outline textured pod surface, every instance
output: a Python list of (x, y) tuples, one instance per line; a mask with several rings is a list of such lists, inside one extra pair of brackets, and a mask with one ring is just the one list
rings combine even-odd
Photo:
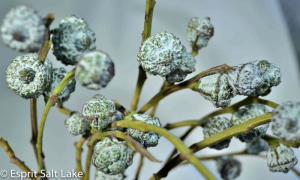
[[(148, 147), (155, 147), (158, 143), (160, 136), (159, 134), (155, 133), (152, 131), (147, 132), (143, 132), (139, 130), (131, 128), (128, 128), (127, 131), (128, 135), (130, 136), (137, 141), (142, 145), (147, 148)], [(153, 125), (160, 127), (162, 126), (159, 119), (156, 117), (152, 117), (148, 115), (144, 114), (134, 114), (133, 116), (128, 119), (132, 120), (136, 120), (141, 121), (148, 124)]]
[(255, 97), (261, 95), (267, 95), (271, 91), (271, 87), (279, 85), (281, 81), (281, 76), (280, 69), (273, 64), (265, 60), (258, 60), (232, 67), (232, 69), (228, 72), (229, 82), (233, 88), (236, 94)]
[(94, 152), (92, 158), (92, 163), (94, 164), (98, 171), (100, 171), (106, 174), (112, 175), (116, 175), (122, 173), (126, 170), (126, 168), (132, 164), (133, 155), (133, 151), (128, 147), (126, 142), (124, 141), (120, 141), (117, 139), (113, 137), (106, 137), (104, 140), (97, 143), (94, 148)]
[(74, 112), (66, 119), (64, 123), (69, 133), (75, 136), (81, 134), (83, 134), (91, 128), (88, 120), (85, 120), (80, 112)]
[(117, 119), (113, 116), (116, 114), (116, 108), (114, 103), (112, 100), (108, 100), (103, 96), (98, 94), (94, 96), (93, 95), (92, 99), (83, 105), (82, 112), (83, 117), (90, 121), (91, 127), (100, 130), (106, 129), (108, 125), (116, 120)]
[(285, 141), (299, 141), (300, 139), (300, 103), (298, 102), (289, 101), (284, 103), (283, 103), (278, 106), (273, 110), (273, 114), (271, 119), (271, 123), (272, 129), (273, 134), (279, 137)]
[(95, 180), (123, 180), (125, 178), (123, 174), (119, 174), (113, 175), (106, 174), (100, 171), (97, 171), (96, 174)]
[[(259, 104), (250, 104), (241, 108), (232, 116), (232, 120), (231, 120), (233, 125), (237, 125), (252, 119), (265, 113), (268, 112), (268, 111), (265, 105)], [(269, 124), (265, 124), (258, 126), (253, 129), (249, 132), (243, 133), (236, 136), (238, 138), (243, 142), (247, 142), (247, 143), (258, 140), (261, 136), (265, 135), (266, 132), (269, 126)]]
[(189, 74), (195, 71), (196, 59), (189, 53), (186, 52), (181, 55), (183, 56), (181, 61), (175, 61), (174, 66), (178, 67), (178, 69), (174, 70), (167, 76), (166, 77), (167, 81), (171, 83), (179, 82), (184, 80), (188, 74)]
[(269, 167), (270, 171), (275, 172), (282, 172), (286, 173), (298, 163), (297, 157), (295, 156), (294, 152), (291, 148), (286, 146), (282, 144), (278, 144), (280, 145), (276, 147), (271, 147), (267, 153), (267, 164)]
[[(224, 117), (214, 117), (209, 119), (208, 119), (203, 128), (203, 130), (204, 138), (208, 138), (208, 137), (232, 127), (232, 124), (228, 118)], [(229, 146), (231, 139), (231, 138), (224, 140), (210, 146), (212, 148), (219, 150), (229, 147)]]
[(235, 94), (229, 83), (227, 74), (216, 73), (216, 74), (209, 75), (202, 78), (199, 81), (196, 85), (195, 90), (199, 92), (206, 99), (211, 101), (215, 107), (221, 107), (223, 108), (229, 106), (231, 101), (231, 98), (235, 96)]
[(82, 18), (77, 18), (74, 14), (61, 20), (60, 26), (52, 31), (53, 34), (52, 40), (54, 52), (52, 53), (56, 56), (57, 60), (60, 60), (63, 64), (68, 65), (75, 65), (78, 61), (81, 55), (86, 52), (97, 49), (95, 42), (96, 40), (94, 31), (91, 30), (86, 21)]
[(227, 156), (221, 156), (221, 157), (216, 159), (217, 164), (217, 168), (219, 172), (221, 175), (222, 179), (229, 180), (231, 180), (236, 178), (240, 175), (242, 168), (241, 169), (241, 164), (238, 160), (231, 158), (233, 157)]
[(258, 140), (248, 143), (247, 144), (247, 152), (251, 154), (257, 154), (263, 151), (267, 151), (270, 148), (268, 144), (265, 140), (261, 139), (258, 139)]
[(189, 22), (188, 24), (187, 33), (187, 38), (189, 42), (191, 47), (196, 47), (197, 49), (197, 50), (207, 46), (208, 42), (210, 39), (214, 34), (214, 28), (212, 24), (210, 23), (210, 19), (209, 17), (205, 17), (202, 19), (197, 18), (199, 17), (192, 17)]
[(142, 45), (139, 52), (138, 56), (138, 60), (143, 69), (150, 74), (155, 75), (159, 75), (163, 77), (167, 76), (173, 71), (174, 71), (180, 68), (178, 66), (182, 60), (183, 55), (186, 51), (185, 47), (183, 46), (178, 38), (172, 34), (166, 32), (162, 32), (148, 38)]
[(3, 23), (1, 29), (1, 35), (4, 43), (11, 48), (19, 51), (30, 52), (38, 52), (42, 46), (46, 36), (46, 28), (42, 19), (37, 12), (37, 11), (28, 6), (22, 5), (11, 9), (6, 15), (4, 19), (3, 18)]
[(107, 86), (107, 85), (111, 80), (113, 78), (115, 69), (114, 68), (114, 64), (110, 57), (105, 53), (101, 51), (92, 51), (84, 54), (83, 55), (78, 63), (76, 67), (75, 74), (75, 76), (79, 83), (88, 88), (98, 90)]
[(13, 61), (8, 67), (6, 71), (6, 79), (9, 90), (10, 89), (16, 94), (26, 99), (39, 97), (44, 91), (48, 85), (50, 80), (49, 77), (49, 72), (51, 67), (51, 63), (47, 60), (44, 64), (39, 61), (37, 53), (31, 53), (21, 56), (17, 56)]
[[(66, 68), (60, 67), (62, 68), (55, 68), (51, 69), (50, 77), (51, 81), (51, 83), (46, 89), (44, 93), (45, 96), (48, 96), (52, 94), (54, 90), (61, 81), (65, 76), (67, 73), (65, 69)], [(75, 91), (76, 81), (74, 77), (61, 92), (58, 96), (63, 102), (69, 99), (71, 93)]]

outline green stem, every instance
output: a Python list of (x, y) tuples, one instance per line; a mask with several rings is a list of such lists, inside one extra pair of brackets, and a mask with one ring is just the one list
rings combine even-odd
[(76, 149), (75, 157), (76, 161), (76, 171), (77, 173), (82, 172), (83, 172), (81, 161), (81, 157), (83, 150), (82, 146), (83, 146), (84, 143), (90, 136), (89, 132), (88, 134), (83, 135), (78, 142), (75, 142), (74, 145)]
[(69, 116), (71, 115), (72, 111), (62, 106), (64, 105), (61, 103), (57, 103), (57, 107), (56, 105), (57, 108), (60, 112)]
[[(188, 160), (205, 178), (210, 179), (216, 179), (196, 157), (190, 149), (186, 147), (184, 143), (182, 141), (172, 134), (165, 129), (160, 127), (144, 123), (140, 121), (124, 120), (120, 120), (122, 121), (117, 121), (113, 123), (112, 124), (112, 128), (113, 127), (134, 128), (144, 132), (147, 131), (152, 131), (159, 134), (167, 139), (177, 148), (180, 153), (181, 151), (181, 158), (185, 160)], [(159, 179), (160, 177), (155, 175), (154, 179)]]
[(30, 100), (30, 108), (31, 120), (31, 124), (32, 136), (30, 142), (32, 144), (35, 156), (37, 161), (38, 161), (38, 152), (36, 147), (37, 139), (38, 130), (37, 123), (37, 111), (36, 100), (37, 99), (33, 98), (31, 99)]
[[(232, 137), (238, 134), (251, 131), (254, 128), (260, 125), (264, 124), (269, 123), (272, 116), (272, 113), (266, 113), (260, 116), (259, 116), (241, 124), (234, 126), (223, 131), (213, 135), (201, 141), (190, 146), (190, 149), (195, 153), (209, 146), (218, 142)], [(181, 159), (181, 154), (179, 154), (167, 163), (156, 175), (159, 175), (159, 177), (165, 177), (167, 176), (169, 171), (171, 170), (183, 161), (182, 157)]]
[(263, 139), (269, 143), (269, 145), (272, 144), (276, 143), (276, 144), (280, 143), (285, 145), (288, 146), (296, 148), (299, 148), (300, 146), (300, 141), (295, 141), (291, 142), (285, 141), (282, 140), (269, 135), (266, 135), (262, 137)]
[[(164, 91), (164, 90), (173, 85), (175, 84), (173, 83), (171, 83), (167, 81), (164, 81), (164, 82), (160, 90), (160, 91)], [(156, 103), (153, 107), (149, 115), (153, 117), (154, 116), (157, 109), (159, 103)]]
[(175, 123), (169, 124), (171, 123), (166, 124), (166, 126), (164, 128), (168, 130), (181, 127), (188, 126), (201, 126), (208, 120), (204, 119), (201, 119), (203, 120), (194, 120), (182, 121)]
[(143, 166), (144, 158), (145, 157), (141, 155), (140, 160), (136, 174), (134, 179), (137, 180), (139, 179), (139, 175)]
[(42, 142), (43, 134), (47, 116), (50, 110), (50, 109), (55, 102), (54, 102), (52, 97), (54, 97), (58, 95), (64, 88), (74, 76), (75, 72), (75, 68), (67, 74), (58, 85), (54, 90), (52, 94), (48, 100), (45, 107), (42, 115), (40, 124), (38, 132), (37, 142), (38, 158), (38, 173), (39, 171), (40, 173), (43, 168), (44, 159), (42, 151)]
[[(144, 25), (144, 29), (142, 35), (142, 42), (144, 42), (147, 38), (151, 36), (152, 20), (153, 16), (153, 12), (155, 4), (156, 3), (155, 0), (146, 0), (145, 16)], [(145, 71), (141, 68), (143, 67), (139, 66), (139, 74), (135, 91), (133, 101), (132, 99), (131, 107), (131, 111), (135, 111), (137, 109), (137, 105), (139, 101), (140, 96), (145, 80), (146, 82), (147, 77)]]
[(48, 52), (51, 47), (51, 43), (52, 45), (50, 38), (50, 30), (49, 28), (51, 24), (54, 19), (54, 15), (53, 13), (49, 13), (46, 17), (45, 19), (46, 33), (46, 39), (39, 53), (38, 58), (42, 63), (44, 63), (46, 59)]

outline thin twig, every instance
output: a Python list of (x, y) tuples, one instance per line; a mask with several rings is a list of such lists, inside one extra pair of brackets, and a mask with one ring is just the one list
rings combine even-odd
[(139, 163), (136, 174), (134, 179), (137, 180), (139, 179), (139, 175), (143, 166), (144, 158), (144, 157), (145, 156), (141, 155)]

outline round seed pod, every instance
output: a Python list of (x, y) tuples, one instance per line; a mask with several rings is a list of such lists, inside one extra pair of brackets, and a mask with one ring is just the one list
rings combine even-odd
[(273, 114), (271, 119), (271, 123), (272, 129), (273, 134), (279, 137), (285, 141), (299, 141), (300, 139), (300, 103), (298, 102), (289, 101), (284, 103), (283, 103), (278, 106), (273, 110)]
[(276, 147), (271, 147), (267, 153), (267, 165), (269, 166), (269, 170), (273, 172), (281, 172), (286, 173), (298, 163), (297, 157), (295, 155), (293, 150), (289, 147), (279, 143), (280, 144)]
[(265, 60), (257, 60), (252, 62), (251, 63), (259, 67), (261, 71), (265, 74), (265, 81), (264, 79), (265, 84), (269, 84), (270, 88), (272, 86), (276, 86), (280, 84), (281, 80), (281, 74), (280, 69), (275, 66), (276, 65)]
[(75, 136), (81, 134), (83, 134), (91, 128), (88, 120), (86, 120), (83, 118), (81, 113), (76, 111), (77, 112), (72, 113), (65, 121), (64, 123), (69, 133)]
[(222, 179), (227, 180), (231, 180), (236, 178), (240, 175), (242, 168), (241, 169), (241, 164), (238, 160), (231, 158), (233, 157), (227, 156), (221, 156), (221, 157), (216, 159), (217, 164), (217, 168), (222, 178)]
[(191, 47), (196, 48), (196, 50), (198, 50), (202, 48), (207, 46), (208, 42), (210, 39), (214, 34), (214, 28), (212, 24), (210, 23), (210, 19), (209, 17), (205, 17), (202, 19), (201, 19), (197, 17), (192, 17), (189, 22), (188, 24), (187, 33), (187, 38), (189, 42)]
[[(214, 117), (209, 119), (208, 119), (203, 128), (203, 130), (204, 138), (208, 138), (208, 137), (232, 127), (232, 124), (228, 118), (224, 117)], [(231, 138), (224, 140), (214, 144), (209, 148), (213, 148), (219, 150), (229, 147), (229, 146), (231, 139)]]
[(1, 29), (1, 35), (4, 43), (11, 48), (23, 52), (38, 52), (42, 46), (46, 37), (46, 28), (44, 24), (43, 20), (39, 15), (36, 10), (28, 6), (22, 5), (11, 9), (6, 15), (4, 19), (3, 18), (3, 23)]
[(58, 61), (59, 59), (63, 64), (68, 65), (75, 65), (78, 61), (81, 55), (86, 52), (97, 49), (96, 48), (95, 40), (96, 42), (95, 34), (90, 28), (87, 23), (83, 18), (77, 18), (74, 14), (61, 20), (60, 26), (52, 31), (53, 35), (52, 37), (53, 49), (54, 49), (53, 53), (56, 57)]
[(98, 94), (94, 96), (93, 96), (91, 100), (84, 104), (82, 110), (82, 116), (86, 119), (90, 121), (91, 127), (99, 130), (103, 130), (108, 127), (108, 125), (116, 120), (117, 119), (113, 116), (116, 114), (116, 108), (114, 103), (112, 100), (108, 100), (103, 96)]
[[(233, 125), (237, 125), (242, 123), (268, 112), (267, 107), (266, 109), (265, 105), (259, 104), (250, 104), (241, 108), (234, 114), (233, 115), (231, 121)], [(257, 140), (262, 136), (265, 135), (266, 132), (269, 126), (269, 124), (265, 124), (258, 126), (253, 129), (249, 132), (243, 133), (236, 136), (240, 141), (249, 143)]]
[[(195, 61), (193, 57), (186, 55), (186, 50), (184, 46), (183, 46), (178, 38), (172, 34), (166, 32), (162, 32), (148, 38), (142, 45), (139, 52), (138, 56), (138, 60), (143, 69), (147, 72), (152, 75), (159, 75), (164, 78), (169, 75), (173, 72), (180, 70), (186, 73), (185, 67), (188, 67), (186, 62), (182, 59), (186, 58), (193, 63), (192, 61)], [(175, 80), (170, 80), (173, 81)]]
[(196, 60), (195, 59), (190, 53), (185, 52), (183, 55), (182, 61), (177, 61), (174, 63), (180, 63), (176, 65), (178, 68), (170, 73), (166, 78), (168, 82), (173, 83), (183, 81), (186, 77), (187, 75), (195, 71)]
[(123, 174), (119, 174), (113, 175), (106, 174), (100, 171), (97, 171), (96, 174), (95, 180), (123, 180), (125, 178)]
[(48, 85), (50, 80), (49, 76), (49, 72), (51, 67), (51, 63), (47, 60), (44, 64), (39, 61), (37, 53), (31, 53), (21, 56), (17, 56), (13, 61), (8, 67), (6, 71), (6, 79), (9, 90), (10, 89), (16, 94), (26, 99), (39, 97), (45, 90)]
[(215, 74), (209, 75), (199, 79), (199, 81), (195, 86), (193, 90), (200, 92), (201, 95), (206, 99), (212, 102), (215, 107), (221, 107), (223, 108), (229, 106), (231, 101), (231, 98), (235, 96), (235, 94), (229, 83), (227, 74), (217, 73)]
[(251, 154), (259, 154), (260, 152), (268, 150), (270, 148), (268, 144), (265, 140), (261, 139), (258, 139), (258, 140), (248, 143), (247, 144), (247, 152)]
[(132, 164), (133, 155), (133, 151), (128, 147), (126, 142), (124, 141), (120, 141), (116, 138), (112, 137), (106, 137), (104, 140), (97, 143), (94, 148), (94, 152), (92, 156), (92, 160), (93, 166), (94, 164), (97, 169), (97, 170), (103, 172), (104, 174), (115, 175), (122, 173), (126, 170), (126, 168)]
[[(143, 146), (146, 148), (149, 147), (153, 147), (157, 146), (160, 135), (151, 131), (147, 132), (143, 132), (139, 130), (131, 128), (127, 128), (127, 132), (129, 136), (130, 136), (137, 141)], [(128, 119), (131, 120), (136, 120), (141, 121), (148, 124), (153, 125), (160, 127), (162, 126), (158, 118), (156, 117), (152, 117), (148, 115), (144, 114), (134, 114), (133, 116)]]
[[(44, 93), (44, 96), (50, 96), (53, 92), (54, 90), (64, 77), (65, 77), (67, 73), (65, 69), (66, 68), (60, 67), (62, 68), (55, 68), (51, 69), (50, 78), (51, 79), (51, 83), (46, 89)], [(76, 81), (74, 77), (61, 92), (58, 96), (62, 101), (63, 102), (68, 100), (70, 96), (71, 93), (75, 91)]]
[(98, 90), (107, 86), (108, 83), (110, 82), (114, 75), (114, 64), (110, 57), (105, 53), (101, 51), (91, 51), (84, 54), (83, 55), (80, 59), (80, 60), (77, 64), (75, 72), (75, 76), (79, 83), (88, 88)]

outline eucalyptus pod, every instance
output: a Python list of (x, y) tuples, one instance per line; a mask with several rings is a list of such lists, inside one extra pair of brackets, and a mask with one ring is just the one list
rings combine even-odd
[(64, 123), (69, 133), (75, 136), (81, 134), (83, 134), (89, 130), (90, 130), (91, 127), (89, 121), (83, 118), (82, 114), (80, 112), (76, 111), (74, 112), (72, 112), (70, 116), (66, 119)]
[(222, 156), (216, 159), (217, 164), (217, 168), (222, 178), (222, 179), (227, 180), (231, 180), (236, 178), (240, 175), (242, 168), (241, 169), (241, 164), (238, 160), (231, 158), (233, 157), (227, 156)]

